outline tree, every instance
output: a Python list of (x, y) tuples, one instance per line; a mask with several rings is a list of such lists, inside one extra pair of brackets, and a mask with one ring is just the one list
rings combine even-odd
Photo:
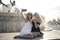
[(14, 6), (15, 5), (15, 1), (11, 2), (11, 0), (10, 1), (11, 5)]
[(9, 7), (3, 3), (2, 0), (0, 0), (0, 6), (2, 4), (3, 5), (7, 7)]

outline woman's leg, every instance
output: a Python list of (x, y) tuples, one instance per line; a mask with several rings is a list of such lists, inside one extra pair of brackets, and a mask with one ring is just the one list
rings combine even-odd
[(18, 38), (22, 38), (31, 39), (33, 38), (33, 35), (31, 34), (27, 34), (25, 35), (21, 35), (23, 36), (19, 35), (14, 37), (14, 39)]
[(39, 37), (43, 37), (43, 33), (41, 32), (37, 32), (37, 36)]
[(31, 34), (27, 34), (22, 36), (25, 38), (33, 38), (33, 35)]
[(37, 36), (41, 34), (37, 32), (33, 32), (32, 34), (34, 38), (39, 37)]
[(42, 38), (44, 34), (41, 32), (40, 33), (40, 34)]
[(43, 35), (43, 33), (37, 32), (33, 32), (33, 36), (36, 37), (42, 37)]
[(38, 37), (43, 37), (43, 33), (37, 32), (32, 32), (31, 34), (27, 34), (20, 36), (22, 35), (15, 36), (14, 39), (19, 38), (30, 39)]

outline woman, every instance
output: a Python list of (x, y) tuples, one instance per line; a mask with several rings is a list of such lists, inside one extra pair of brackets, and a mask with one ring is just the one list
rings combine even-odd
[(40, 29), (39, 26), (41, 23), (41, 19), (39, 18), (40, 16), (36, 13), (35, 13), (33, 21), (32, 22), (32, 26), (33, 24), (31, 32), (34, 34), (38, 34), (34, 37), (42, 37), (43, 35), (43, 34)]
[(28, 12), (30, 13), (27, 13), (26, 22), (24, 26), (21, 31), (21, 35), (25, 35), (31, 33), (31, 29), (32, 25), (31, 20), (32, 22), (32, 13)]
[(15, 36), (14, 38), (29, 38), (27, 39), (33, 38), (33, 34), (31, 32), (32, 24), (31, 20), (32, 22), (32, 18), (33, 16), (31, 12), (27, 13), (27, 16), (25, 20), (26, 20), (26, 22), (24, 26), (21, 31), (19, 36)]

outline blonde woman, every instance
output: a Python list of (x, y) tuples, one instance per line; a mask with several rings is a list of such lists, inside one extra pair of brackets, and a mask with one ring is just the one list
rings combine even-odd
[(39, 15), (37, 14), (39, 13), (35, 13), (34, 16), (32, 23), (33, 27), (32, 25), (32, 30), (30, 31), (34, 34), (36, 34), (35, 38), (36, 37), (42, 37), (43, 35), (43, 34), (40, 29), (39, 25), (40, 25), (42, 21)]

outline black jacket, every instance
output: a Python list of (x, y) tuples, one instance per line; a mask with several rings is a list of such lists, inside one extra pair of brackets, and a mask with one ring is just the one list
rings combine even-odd
[[(38, 27), (39, 28), (35, 28), (35, 23), (33, 21), (32, 24), (33, 25), (31, 29), (31, 32), (40, 32), (40, 28)], [(38, 24), (40, 24), (39, 22)]]

